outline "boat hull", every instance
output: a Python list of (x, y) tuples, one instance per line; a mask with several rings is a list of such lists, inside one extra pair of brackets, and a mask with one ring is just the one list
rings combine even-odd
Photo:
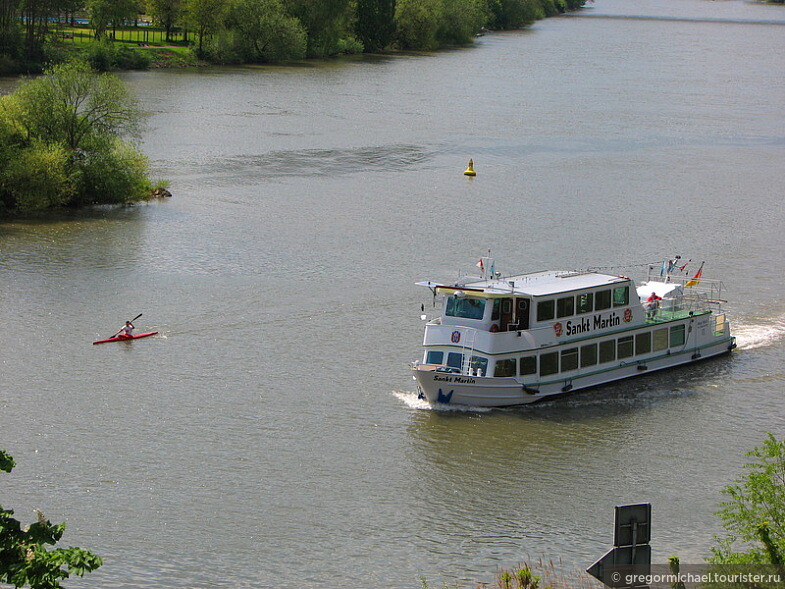
[(138, 334), (130, 336), (117, 336), (110, 338), (102, 340), (94, 341), (93, 344), (94, 345), (113, 342), (120, 342), (124, 341), (127, 342), (135, 340), (152, 336), (158, 334), (157, 330), (156, 332), (150, 332)]
[(702, 360), (728, 353), (735, 347), (734, 338), (730, 337), (697, 349), (693, 348), (682, 353), (668, 354), (622, 363), (586, 374), (542, 382), (522, 381), (515, 378), (482, 377), (440, 372), (428, 366), (414, 366), (411, 371), (417, 383), (419, 396), (433, 405), (458, 405), (478, 407), (505, 407), (529, 404), (562, 395), (663, 369), (690, 364)]

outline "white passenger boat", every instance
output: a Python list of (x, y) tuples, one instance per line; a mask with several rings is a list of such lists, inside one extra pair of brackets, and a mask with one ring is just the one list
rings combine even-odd
[(478, 264), (481, 276), (466, 276), (451, 284), (421, 282), (433, 292), (435, 306), (441, 298), (441, 314), (425, 324), (423, 360), (411, 364), (420, 397), (433, 404), (497, 407), (521, 405), (634, 376), (690, 363), (729, 352), (736, 347), (722, 304), (722, 282), (702, 278), (703, 264), (694, 275), (678, 257), (649, 267), (647, 279), (637, 287), (630, 277), (599, 270), (575, 271), (551, 271), (501, 276), (491, 258), (482, 258)]

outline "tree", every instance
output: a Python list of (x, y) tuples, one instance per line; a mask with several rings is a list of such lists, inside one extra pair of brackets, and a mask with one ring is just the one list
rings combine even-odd
[[(0, 581), (18, 587), (29, 585), (31, 589), (59, 589), (61, 581), (73, 574), (81, 576), (100, 567), (102, 563), (101, 558), (90, 552), (76, 547), (47, 549), (47, 545), (55, 545), (61, 538), (65, 530), (65, 522), (54, 526), (37, 510), (38, 520), (23, 530), (20, 522), (12, 517), (14, 512), (0, 506)], [(13, 459), (6, 451), (0, 450), (0, 470), (9, 474), (16, 464)]]
[(390, 44), (393, 39), (395, 31), (395, 0), (357, 0), (357, 12), (356, 33), (358, 38), (363, 44), (365, 52), (376, 52), (382, 50)]
[(49, 142), (60, 142), (72, 150), (90, 151), (92, 143), (106, 136), (137, 135), (141, 122), (141, 112), (136, 101), (118, 78), (110, 74), (95, 74), (86, 63), (77, 61), (53, 66), (46, 70), (43, 77), (24, 81), (13, 95), (18, 102), (20, 123), (30, 140), (39, 139)]
[(227, 26), (235, 33), (235, 50), (244, 62), (264, 62), (303, 58), (306, 52), (307, 36), (299, 20), (286, 14), (282, 0), (234, 0), (227, 16)]
[(58, 206), (80, 206), (92, 204), (133, 202), (150, 198), (152, 187), (147, 171), (147, 158), (123, 136), (137, 135), (141, 122), (141, 114), (136, 102), (119, 79), (112, 75), (94, 73), (84, 61), (52, 66), (44, 76), (22, 82), (14, 93), (0, 98), (0, 208), (15, 213), (33, 211)]
[(324, 57), (340, 52), (340, 39), (352, 34), (354, 30), (354, 24), (350, 22), (353, 14), (350, 0), (287, 0), (287, 7), (291, 14), (299, 19), (307, 33), (308, 38), (307, 57)]
[(147, 0), (147, 9), (154, 22), (162, 26), (165, 30), (165, 37), (167, 41), (171, 41), (171, 32), (177, 23), (181, 12), (181, 0)]
[(135, 20), (138, 13), (138, 5), (136, 0), (87, 0), (86, 6), (90, 17), (90, 23), (94, 30), (94, 35), (96, 39), (102, 39), (110, 26), (116, 27), (122, 24), (124, 21)]
[(396, 7), (396, 17), (398, 42), (403, 49), (432, 50), (438, 48), (439, 42), (437, 37), (441, 18), (441, 2), (437, 0), (397, 0)]
[(223, 21), (227, 8), (227, 4), (226, 0), (185, 0), (185, 10), (187, 19), (190, 24), (195, 30), (198, 37), (198, 47), (197, 51), (200, 56), (203, 54), (205, 37), (213, 34), (218, 31)]
[(781, 565), (785, 554), (785, 440), (781, 441), (770, 433), (768, 439), (747, 454), (755, 460), (744, 466), (748, 473), (722, 492), (729, 498), (720, 504), (721, 509), (717, 512), (728, 535), (718, 540), (718, 545), (712, 549), (713, 556), (711, 562), (715, 564), (768, 564)]

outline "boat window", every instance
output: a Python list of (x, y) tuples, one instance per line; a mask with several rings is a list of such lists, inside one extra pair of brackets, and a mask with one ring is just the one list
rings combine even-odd
[(559, 373), (559, 352), (553, 352), (540, 355), (540, 376), (546, 376)]
[(585, 367), (592, 366), (597, 364), (597, 344), (590, 344), (588, 345), (581, 346), (580, 351), (580, 365), (582, 368)]
[(498, 360), (495, 365), (494, 370), (494, 377), (508, 377), (515, 376), (516, 368), (516, 359), (514, 358), (508, 359)]
[(616, 342), (612, 340), (604, 341), (599, 343), (599, 359), (600, 363), (610, 362), (616, 360)]
[(621, 287), (613, 288), (613, 306), (618, 307), (625, 306), (629, 304), (629, 286), (625, 286)]
[(449, 296), (447, 300), (447, 304), (445, 313), (448, 316), (471, 319), (483, 319), (486, 301), (483, 299)]
[(570, 296), (557, 299), (557, 318), (561, 318), (570, 316), (574, 314), (574, 297)]
[(492, 313), (492, 320), (498, 320), (500, 316), (500, 310), (501, 300), (496, 298), (493, 302)]
[(604, 290), (595, 293), (595, 309), (596, 311), (608, 309), (611, 307), (611, 290)]
[(646, 354), (651, 352), (651, 332), (647, 332), (635, 335), (635, 343), (636, 355)]
[(577, 369), (578, 365), (578, 348), (572, 348), (565, 350), (561, 351), (561, 371), (564, 372)]
[(536, 374), (537, 370), (537, 360), (536, 356), (530, 356), (526, 357), (521, 357), (519, 364), (519, 375), (527, 375)]
[(668, 336), (668, 328), (664, 328), (653, 331), (653, 347), (654, 351), (659, 351), (667, 349), (669, 337)]
[(432, 364), (441, 365), (443, 361), (444, 353), (441, 351), (431, 351), (433, 350), (427, 352), (426, 356), (426, 360), (425, 360), (427, 364)]
[(545, 301), (541, 301), (537, 303), (537, 320), (538, 322), (550, 320), (555, 317), (555, 300), (547, 300)]
[(585, 293), (579, 295), (576, 297), (577, 311), (578, 314), (583, 314), (588, 313), (593, 311), (593, 293)]
[(685, 342), (685, 325), (678, 325), (670, 328), (670, 345), (671, 347), (683, 345)]
[(471, 356), (470, 365), (471, 371), (475, 372), (479, 369), (483, 376), (487, 376), (488, 372), (488, 358), (477, 356)]
[(463, 354), (455, 352), (448, 353), (447, 366), (462, 369), (463, 359)]
[(626, 336), (618, 339), (617, 352), (617, 356), (619, 359), (626, 358), (633, 356), (633, 336)]

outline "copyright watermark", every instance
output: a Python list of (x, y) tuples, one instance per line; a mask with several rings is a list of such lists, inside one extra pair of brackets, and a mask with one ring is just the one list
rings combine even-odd
[(751, 587), (762, 589), (781, 589), (785, 587), (785, 569), (772, 565), (697, 565), (681, 564), (678, 571), (674, 571), (666, 564), (654, 564), (647, 566), (617, 566), (605, 568), (603, 582), (610, 587), (624, 588), (648, 587), (652, 589), (672, 589), (677, 587), (687, 589), (717, 589)]

